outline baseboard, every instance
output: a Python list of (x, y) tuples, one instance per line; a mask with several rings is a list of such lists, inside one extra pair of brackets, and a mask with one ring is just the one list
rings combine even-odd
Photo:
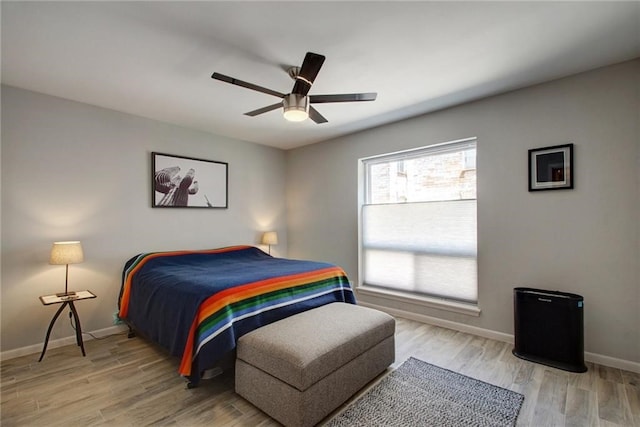
[[(514, 340), (513, 335), (486, 329), (438, 318), (363, 302), (359, 302), (360, 305), (380, 310), (391, 315), (467, 333), (482, 337), (513, 344)], [(589, 352), (585, 352), (585, 361), (637, 373), (640, 373), (640, 363)], [(42, 352), (43, 343), (33, 345), (6, 351), (0, 353), (0, 360), (7, 360), (26, 355)], [(126, 325), (118, 325), (90, 332), (97, 337), (101, 337), (123, 332), (127, 330)], [(55, 348), (75, 343), (75, 335), (50, 341), (47, 349)], [(89, 335), (83, 333), (83, 340), (88, 341), (94, 339)]]
[[(513, 334), (508, 334), (451, 321), (430, 316), (420, 314), (359, 301), (358, 304), (385, 312), (393, 316), (414, 320), (423, 323), (430, 324), (482, 337), (513, 344), (514, 338)], [(589, 352), (585, 352), (585, 360), (593, 363), (637, 373), (640, 373), (640, 363)]]
[(585, 352), (585, 360), (589, 362), (596, 363), (600, 365), (616, 368), (640, 374), (640, 363), (635, 362), (594, 353)]
[(397, 309), (390, 308), (361, 301), (358, 301), (358, 304), (385, 312), (391, 315), (417, 321), (423, 323), (430, 324), (479, 336), (513, 344), (514, 340), (513, 335), (498, 332), (469, 325), (429, 316)]
[[(41, 343), (15, 349), (6, 351), (0, 353), (0, 360), (7, 360), (31, 354), (40, 353), (42, 350), (44, 342)], [(126, 325), (117, 325), (114, 326), (94, 331), (89, 332), (98, 338), (123, 332), (127, 330)], [(71, 336), (53, 340), (50, 340), (47, 346), (47, 350), (76, 343), (76, 339), (75, 334)], [(93, 339), (86, 331), (83, 335), (83, 341), (89, 341)]]

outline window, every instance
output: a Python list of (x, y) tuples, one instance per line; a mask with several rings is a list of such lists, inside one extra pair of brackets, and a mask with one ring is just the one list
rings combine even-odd
[(424, 297), (434, 297), (454, 302), (477, 303), (476, 159), (476, 139), (468, 139), (363, 159), (361, 169), (364, 175), (360, 187), (362, 199), (360, 226), (360, 278), (363, 289), (389, 290)]

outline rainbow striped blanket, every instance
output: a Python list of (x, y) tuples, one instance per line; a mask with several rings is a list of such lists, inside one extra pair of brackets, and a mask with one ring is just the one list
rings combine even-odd
[(334, 302), (355, 303), (355, 298), (345, 273), (341, 268), (327, 263), (275, 258), (254, 247), (246, 245), (211, 250), (144, 253), (131, 258), (125, 265), (119, 301), (119, 317), (140, 334), (158, 343), (175, 356), (182, 357), (179, 372), (194, 384), (198, 383), (204, 370), (214, 367), (225, 355), (234, 350), (239, 337), (257, 328), (318, 306)]

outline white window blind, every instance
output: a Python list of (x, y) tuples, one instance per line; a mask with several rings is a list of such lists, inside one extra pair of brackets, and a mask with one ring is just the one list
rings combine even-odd
[(361, 279), (364, 285), (466, 302), (477, 302), (477, 244), (475, 154), (475, 140), (440, 145), (363, 160), (365, 177), (364, 202), (361, 211)]

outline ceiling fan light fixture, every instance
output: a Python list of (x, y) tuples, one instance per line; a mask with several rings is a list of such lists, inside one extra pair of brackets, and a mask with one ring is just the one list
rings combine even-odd
[(369, 101), (375, 101), (377, 94), (373, 92), (367, 93), (334, 94), (322, 95), (308, 95), (311, 88), (325, 60), (325, 56), (307, 51), (301, 67), (290, 67), (287, 71), (289, 76), (295, 81), (291, 92), (286, 94), (215, 72), (210, 76), (214, 79), (227, 83), (277, 97), (280, 101), (276, 103), (244, 113), (247, 116), (254, 117), (283, 107), (283, 115), (286, 121), (301, 122), (308, 118), (317, 124), (328, 123), (327, 119), (310, 104), (323, 103), (335, 103)]
[(283, 98), (284, 118), (289, 121), (298, 122), (306, 120), (309, 116), (309, 97), (292, 93), (287, 95)]

